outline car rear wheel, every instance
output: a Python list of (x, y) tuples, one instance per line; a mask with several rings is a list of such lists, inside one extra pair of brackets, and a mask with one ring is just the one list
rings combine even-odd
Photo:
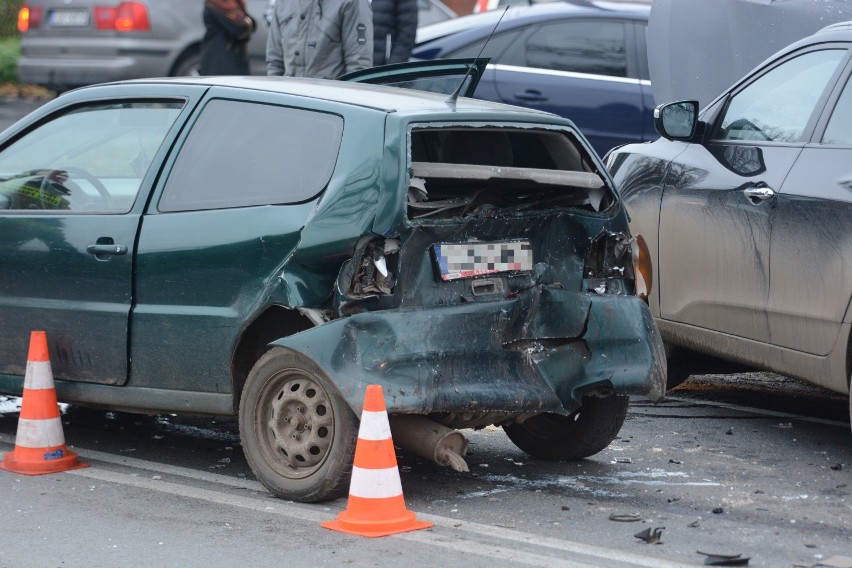
[(333, 499), (346, 494), (351, 473), (358, 426), (357, 418), (322, 370), (305, 356), (277, 346), (261, 357), (250, 372), (243, 390), (239, 413), (240, 434), (244, 452), (251, 469), (262, 484), (277, 497), (300, 502), (319, 502)]
[(620, 431), (626, 417), (629, 399), (625, 396), (614, 396), (606, 398), (585, 398), (582, 407), (567, 417), (553, 414), (541, 414), (528, 419), (524, 422), (504, 426), (504, 430), (512, 442), (520, 449), (537, 458), (552, 460), (570, 460), (581, 459), (595, 454), (607, 447)]

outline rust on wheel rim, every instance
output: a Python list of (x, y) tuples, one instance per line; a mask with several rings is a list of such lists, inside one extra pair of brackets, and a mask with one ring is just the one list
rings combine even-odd
[(282, 370), (272, 377), (264, 387), (259, 400), (259, 419), (256, 425), (261, 443), (261, 449), (268, 464), (280, 474), (289, 478), (304, 478), (316, 472), (325, 462), (332, 444), (334, 429), (334, 419), (330, 400), (324, 388), (310, 375), (298, 369)]

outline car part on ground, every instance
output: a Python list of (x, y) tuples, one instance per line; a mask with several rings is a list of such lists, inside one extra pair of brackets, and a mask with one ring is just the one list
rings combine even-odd
[(621, 190), (635, 230), (648, 238), (657, 285), (648, 300), (669, 353), (668, 387), (676, 386), (692, 372), (729, 372), (732, 366), (769, 370), (805, 380), (841, 393), (849, 392), (852, 355), (852, 238), (849, 164), (852, 160), (852, 86), (849, 63), (852, 58), (852, 24), (833, 25), (782, 50), (700, 111), (697, 101), (679, 101), (658, 106), (654, 123), (662, 138), (650, 144), (626, 146), (615, 150), (605, 159)]
[(607, 398), (586, 398), (579, 409), (568, 416), (549, 414), (540, 414), (523, 421), (505, 425), (504, 429), (511, 440), (522, 450), (537, 458), (553, 460), (573, 460), (580, 459), (596, 454), (606, 447), (617, 435), (626, 417), (629, 397), (621, 396), (611, 396)]
[[(64, 401), (123, 410), (239, 415), (243, 449), (256, 476), (276, 495), (301, 501), (322, 501), (345, 493), (365, 384), (380, 384), (401, 443), (439, 463), (463, 470), (464, 439), (454, 429), (503, 425), (533, 453), (536, 435), (561, 437), (553, 459), (581, 458), (605, 447), (622, 426), (626, 396), (662, 397), (666, 382), (663, 347), (636, 275), (644, 269), (619, 196), (602, 163), (570, 120), (462, 97), (448, 105), (445, 95), (335, 81), (224, 77), (141, 80), (78, 89), (57, 98), (5, 132), (0, 142), (0, 270), (10, 277), (0, 280), (0, 392), (20, 393), (23, 364), (16, 356), (34, 324), (49, 334), (59, 397)], [(474, 83), (481, 67), (468, 63)]]

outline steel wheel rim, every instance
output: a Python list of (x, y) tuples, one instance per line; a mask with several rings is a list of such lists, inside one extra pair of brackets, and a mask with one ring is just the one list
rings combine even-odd
[(311, 375), (298, 369), (286, 369), (278, 372), (266, 382), (259, 399), (259, 415), (255, 426), (264, 460), (279, 474), (290, 479), (300, 479), (308, 477), (322, 467), (328, 457), (332, 444), (335, 423), (330, 399), (324, 387)]

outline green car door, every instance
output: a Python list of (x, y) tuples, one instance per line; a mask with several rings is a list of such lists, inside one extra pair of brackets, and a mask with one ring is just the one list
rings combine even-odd
[(0, 336), (0, 375), (24, 375), (30, 330), (46, 330), (54, 373), (58, 379), (122, 385), (128, 377), (128, 325), (132, 299), (134, 252), (139, 224), (150, 184), (165, 151), (164, 143), (172, 131), (188, 99), (172, 98), (153, 98), (149, 89), (145, 98), (103, 98), (72, 101), (47, 116), (30, 120), (35, 127), (25, 129), (0, 151), (0, 323), (4, 332)]

